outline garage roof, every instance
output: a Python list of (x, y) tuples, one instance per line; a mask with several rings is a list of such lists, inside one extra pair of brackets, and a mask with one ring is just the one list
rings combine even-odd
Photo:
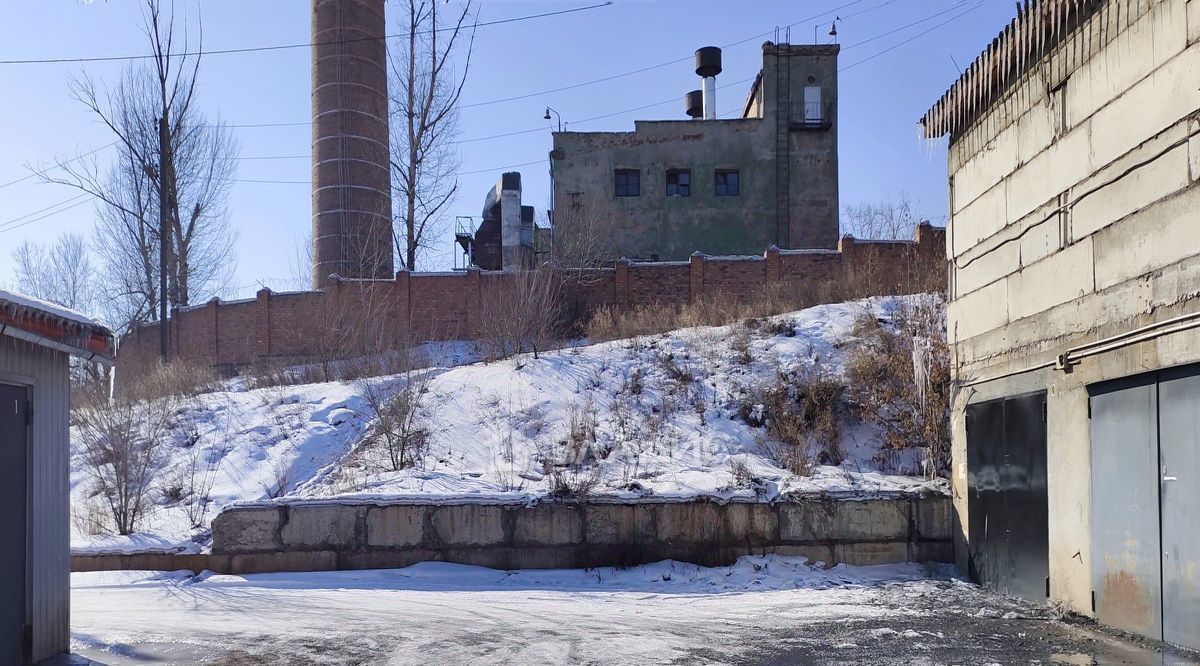
[(65, 307), (28, 296), (0, 290), (0, 335), (7, 335), (52, 348), (91, 360), (111, 362), (114, 355), (114, 341), (112, 332), (95, 319)]

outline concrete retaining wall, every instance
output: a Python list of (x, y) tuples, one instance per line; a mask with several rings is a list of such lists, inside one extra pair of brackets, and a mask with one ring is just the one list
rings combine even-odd
[(505, 569), (628, 566), (671, 558), (709, 566), (731, 564), (740, 555), (770, 553), (805, 556), (814, 561), (863, 565), (910, 561), (953, 561), (949, 497), (909, 497), (852, 501), (808, 499), (776, 503), (717, 503), (709, 501), (637, 503), (547, 502), (531, 506), (512, 504), (429, 505), (425, 504), (300, 504), (226, 509), (213, 522), (213, 554), (196, 556), (148, 555), (76, 556), (73, 567), (76, 571), (132, 568), (209, 570), (227, 573), (240, 573), (405, 567), (423, 561), (446, 561)]

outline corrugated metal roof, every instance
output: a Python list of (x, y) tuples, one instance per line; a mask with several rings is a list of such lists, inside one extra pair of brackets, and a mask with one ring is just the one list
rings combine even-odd
[(1026, 0), (1017, 4), (1017, 15), (1010, 23), (974, 61), (961, 76), (919, 121), (926, 138), (957, 135), (967, 128), (1029, 70), (1076, 31), (1089, 17), (1102, 8), (1128, 12), (1133, 1), (1140, 5), (1147, 0)]
[(0, 333), (22, 338), (43, 345), (57, 348), (62, 351), (90, 358), (99, 357), (104, 360), (113, 359), (114, 341), (112, 332), (95, 319), (71, 309), (39, 299), (0, 289)]

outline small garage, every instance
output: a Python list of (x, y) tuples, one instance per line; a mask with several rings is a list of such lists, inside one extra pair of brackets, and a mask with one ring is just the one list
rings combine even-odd
[(68, 486), (70, 357), (111, 364), (114, 340), (110, 332), (95, 320), (56, 305), (0, 290), (0, 664), (32, 664), (69, 650), (69, 511)]

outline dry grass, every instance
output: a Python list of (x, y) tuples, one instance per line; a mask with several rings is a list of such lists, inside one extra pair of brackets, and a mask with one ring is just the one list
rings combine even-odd
[(748, 424), (765, 428), (759, 443), (766, 454), (796, 475), (809, 475), (814, 461), (822, 464), (837, 465), (845, 458), (840, 445), (841, 423), (848, 413), (845, 384), (836, 378), (821, 372), (779, 372), (774, 382), (751, 391), (742, 404), (741, 416)]
[(220, 389), (220, 377), (214, 368), (207, 365), (180, 360), (176, 360), (166, 363), (157, 363), (150, 367), (147, 371), (134, 376), (120, 378), (117, 383), (118, 397), (130, 400), (155, 400), (168, 397), (189, 397)]
[(950, 441), (949, 418), (950, 391), (949, 352), (945, 336), (942, 303), (935, 299), (923, 299), (897, 313), (890, 327), (866, 313), (856, 322), (855, 333), (862, 341), (850, 354), (847, 367), (847, 379), (852, 389), (860, 418), (881, 425), (889, 448), (882, 455), (914, 447), (927, 447), (933, 474), (948, 474)]
[(843, 301), (843, 288), (834, 282), (816, 288), (802, 289), (786, 284), (773, 284), (746, 297), (722, 292), (695, 302), (680, 305), (676, 304), (655, 303), (623, 309), (609, 307), (599, 308), (582, 328), (587, 338), (594, 342), (654, 335), (682, 328), (728, 325), (742, 320), (755, 327), (765, 318), (810, 307), (816, 304)]

